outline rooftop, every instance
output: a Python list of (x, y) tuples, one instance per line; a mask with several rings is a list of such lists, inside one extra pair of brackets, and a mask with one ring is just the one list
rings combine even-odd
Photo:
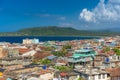
[(105, 71), (98, 68), (91, 68), (93, 67), (89, 68), (91, 67), (87, 68), (75, 69), (75, 71), (76, 71), (83, 74), (90, 75), (95, 75), (98, 74), (96, 75), (100, 74), (104, 74), (109, 73)]
[(89, 52), (94, 50), (91, 49), (82, 49), (78, 50), (75, 50), (75, 52), (80, 52), (84, 53)]
[(105, 70), (110, 73), (110, 76), (115, 77), (120, 77), (120, 67), (116, 68), (109, 68)]

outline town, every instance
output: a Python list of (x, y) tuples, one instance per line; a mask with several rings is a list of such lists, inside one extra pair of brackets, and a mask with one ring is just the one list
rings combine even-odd
[(39, 39), (24, 39), (22, 43), (14, 43), (4, 42), (0, 42), (0, 80), (120, 80), (120, 36), (116, 36), (112, 37), (102, 37), (98, 39), (75, 40), (67, 41), (50, 41), (40, 42)]

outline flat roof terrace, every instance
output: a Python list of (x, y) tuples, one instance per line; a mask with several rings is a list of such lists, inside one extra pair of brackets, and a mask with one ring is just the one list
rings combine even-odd
[(75, 52), (85, 53), (93, 51), (94, 50), (88, 49), (81, 49), (79, 50), (75, 50)]

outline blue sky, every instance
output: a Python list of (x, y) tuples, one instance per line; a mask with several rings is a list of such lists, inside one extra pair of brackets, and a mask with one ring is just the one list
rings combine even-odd
[(85, 29), (89, 30), (94, 29), (105, 29), (110, 28), (119, 27), (120, 23), (120, 16), (119, 18), (120, 12), (120, 0), (0, 0), (0, 32), (3, 32), (16, 31), (23, 28), (33, 27), (44, 26), (54, 26), (69, 27), (73, 27), (77, 29)]

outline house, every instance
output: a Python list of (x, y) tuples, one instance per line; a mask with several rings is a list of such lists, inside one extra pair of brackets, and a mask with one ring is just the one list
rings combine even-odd
[(28, 48), (19, 48), (19, 54), (22, 55), (32, 50)]
[[(50, 80), (54, 78), (54, 74), (55, 74), (53, 70), (46, 68), (48, 69), (39, 69), (35, 70), (35, 68), (28, 68), (24, 70), (21, 69), (19, 73), (19, 75), (20, 73), (22, 77), (19, 78), (19, 80), (23, 80), (23, 77), (25, 79), (26, 78), (28, 80)], [(23, 75), (25, 72), (26, 74), (26, 72), (30, 74), (29, 75), (25, 74), (27, 75)], [(22, 71), (22, 75), (21, 73)], [(29, 72), (29, 70), (30, 70), (30, 71)], [(17, 70), (17, 72), (18, 72), (18, 71)]]
[(47, 55), (47, 59), (49, 59), (51, 61), (55, 62), (55, 60), (59, 57), (52, 55), (48, 56)]
[[(0, 68), (0, 78), (2, 77), (4, 77), (4, 72), (5, 72), (5, 69)], [(0, 80), (2, 80), (0, 79)]]
[(36, 38), (32, 39), (23, 39), (23, 44), (38, 44), (39, 43), (39, 39), (34, 39)]
[(53, 54), (50, 54), (50, 52), (42, 52), (38, 51), (32, 56), (34, 57), (34, 61), (39, 61), (37, 60), (43, 59)]
[(23, 58), (24, 57), (15, 57), (9, 58), (11, 57), (8, 57), (0, 59), (1, 63), (1, 64), (6, 65), (16, 65), (21, 64), (26, 65), (31, 63), (31, 58), (27, 57)]
[(17, 48), (8, 48), (8, 57), (18, 57), (19, 55), (19, 49)]
[(120, 63), (119, 56), (118, 56), (114, 54), (114, 55), (109, 56), (104, 59), (103, 64), (105, 67), (105, 68), (109, 68), (107, 67), (112, 68), (118, 66), (120, 66)]
[(6, 70), (13, 70), (21, 68), (23, 68), (23, 65), (19, 64), (17, 65), (8, 65), (4, 67)]
[(53, 78), (53, 80), (60, 80), (57, 78)]
[(60, 57), (56, 59), (56, 61), (55, 65), (58, 66), (64, 66), (68, 64), (67, 60), (65, 59), (67, 58), (61, 57)]
[(1, 46), (0, 47), (0, 58), (7, 57), (8, 53), (8, 50), (5, 48)]
[(6, 80), (6, 78), (4, 77), (0, 77), (0, 80)]
[(86, 80), (110, 80), (110, 76), (108, 72), (105, 71), (98, 68), (91, 67), (87, 68), (84, 68), (84, 67), (80, 69), (75, 69), (75, 72), (78, 73), (80, 73), (78, 74)]
[(47, 70), (40, 70), (40, 71), (39, 75), (40, 73), (39, 79), (42, 80), (48, 80), (53, 79), (54, 75), (54, 71), (50, 69), (45, 69)]
[(79, 49), (81, 50), (76, 50), (74, 51), (72, 56), (68, 57), (68, 59), (67, 59), (70, 64), (75, 64), (80, 63), (81, 65), (81, 63), (85, 64), (89, 63), (87, 64), (91, 64), (91, 60), (92, 62), (94, 58), (97, 53), (93, 50), (91, 49)]
[[(39, 79), (35, 77), (31, 77), (26, 80), (37, 80)], [(21, 80), (22, 80), (22, 79), (21, 78)]]
[(31, 51), (26, 52), (23, 54), (22, 55), (23, 57), (27, 56), (25, 57), (29, 56), (33, 56), (36, 52), (35, 50), (29, 50)]
[(16, 74), (21, 74), (26, 73), (30, 73), (38, 70), (38, 67), (32, 67), (26, 68), (22, 67), (24, 68), (14, 69), (16, 70), (12, 70), (10, 71)]
[(100, 53), (96, 55), (94, 59), (94, 65), (95, 67), (102, 66), (103, 66), (103, 61), (104, 63), (106, 56), (107, 58), (107, 55), (103, 53)]
[(120, 80), (120, 67), (116, 68), (107, 68), (106, 71), (109, 72), (111, 79), (112, 80)]

